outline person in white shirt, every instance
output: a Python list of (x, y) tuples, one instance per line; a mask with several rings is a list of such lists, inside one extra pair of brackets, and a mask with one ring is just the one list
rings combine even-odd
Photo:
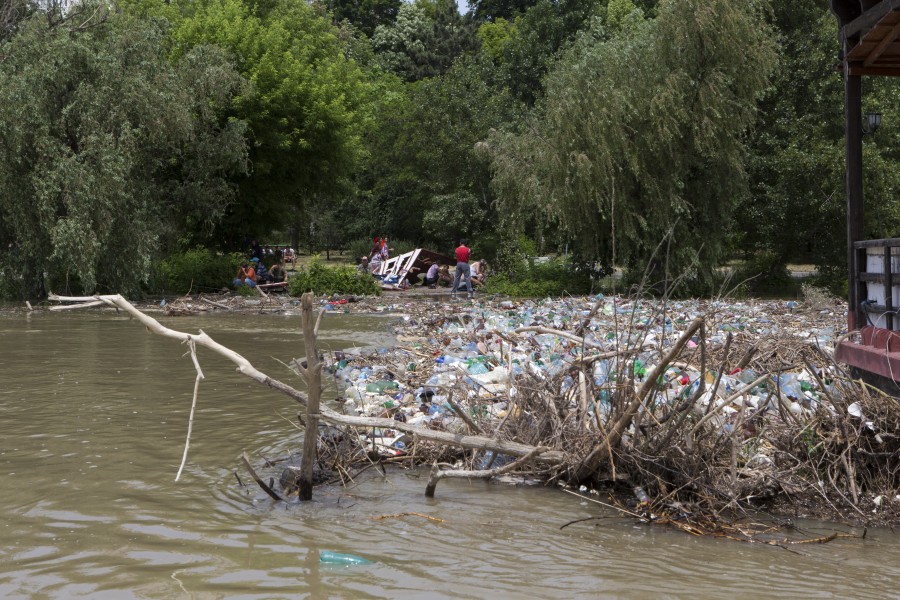
[(433, 262), (430, 266), (425, 276), (424, 285), (426, 285), (433, 289), (435, 288), (439, 278), (439, 266), (437, 262)]

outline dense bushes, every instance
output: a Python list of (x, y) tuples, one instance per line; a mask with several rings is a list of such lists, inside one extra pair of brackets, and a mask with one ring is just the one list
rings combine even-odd
[(230, 286), (241, 262), (246, 259), (241, 254), (219, 254), (205, 248), (196, 248), (182, 253), (171, 255), (156, 265), (154, 272), (154, 278), (149, 288), (150, 293), (185, 294), (192, 292), (217, 291)]
[(359, 274), (354, 266), (329, 267), (324, 265), (317, 255), (312, 259), (307, 267), (300, 270), (289, 280), (289, 293), (296, 296), (309, 291), (319, 295), (343, 294), (372, 295), (380, 294), (380, 289), (371, 276)]
[(485, 292), (521, 297), (537, 297), (590, 294), (593, 289), (589, 271), (575, 269), (571, 263), (562, 259), (553, 259), (546, 263), (536, 264), (525, 262), (515, 271), (509, 274), (495, 274), (487, 278), (485, 285)]

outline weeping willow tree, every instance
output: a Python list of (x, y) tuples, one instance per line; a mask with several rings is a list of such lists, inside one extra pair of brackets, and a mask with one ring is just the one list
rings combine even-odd
[(520, 133), (496, 133), (486, 145), (491, 157), (499, 209), (507, 233), (521, 233), (529, 222), (555, 227), (581, 256), (636, 269), (644, 267), (663, 238), (669, 239), (667, 263), (697, 285), (707, 284), (722, 258), (734, 207), (746, 193), (744, 134), (754, 121), (756, 102), (776, 61), (771, 29), (766, 25), (764, 0), (665, 0), (659, 4), (657, 18), (646, 20), (639, 9), (603, 23), (599, 18), (566, 50), (546, 79), (546, 92)]
[(215, 226), (234, 194), (229, 177), (246, 171), (245, 123), (221, 118), (222, 111), (245, 85), (222, 51), (209, 46), (199, 47), (173, 65), (166, 59), (166, 28), (162, 21), (138, 21), (124, 14), (105, 12), (106, 4), (84, 2), (66, 14), (41, 11), (19, 24), (14, 35), (0, 43), (0, 249), (0, 297), (36, 298), (52, 291), (90, 292), (114, 290), (137, 294), (151, 275), (151, 263), (162, 244)]

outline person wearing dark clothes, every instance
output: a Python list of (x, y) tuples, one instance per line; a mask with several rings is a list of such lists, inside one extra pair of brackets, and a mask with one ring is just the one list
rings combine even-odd
[(259, 261), (256, 273), (257, 275), (257, 282), (260, 284), (264, 284), (269, 283), (269, 273), (262, 261)]
[(253, 239), (251, 243), (250, 252), (250, 259), (256, 258), (260, 261), (262, 261), (264, 254), (263, 248), (259, 245), (257, 240)]

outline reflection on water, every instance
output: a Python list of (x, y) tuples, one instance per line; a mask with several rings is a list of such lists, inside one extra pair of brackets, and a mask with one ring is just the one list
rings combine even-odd
[[(281, 457), (300, 448), (300, 433), (294, 424), (297, 407), (291, 401), (236, 374), (232, 364), (200, 348), (204, 373), (188, 464), (179, 484), (173, 481), (181, 458), (195, 372), (183, 345), (149, 334), (128, 319), (106, 312), (19, 316), (0, 318), (3, 376), (0, 391), (0, 472), (4, 480), (0, 532), (0, 598), (277, 598), (284, 597), (391, 598), (804, 597), (892, 597), (900, 587), (900, 547), (890, 531), (870, 532), (866, 540), (840, 540), (827, 545), (796, 547), (796, 554), (777, 548), (695, 538), (661, 528), (639, 525), (552, 489), (518, 488), (445, 479), (433, 500), (424, 497), (425, 474), (397, 470), (386, 480), (374, 474), (350, 488), (317, 488), (313, 503), (277, 505), (255, 487), (241, 487), (234, 473), (247, 480), (237, 460), (243, 450), (255, 457)], [(186, 331), (202, 330), (244, 355), (269, 375), (298, 384), (282, 363), (304, 354), (298, 316), (208, 316), (164, 320), (168, 325)], [(323, 348), (390, 345), (386, 319), (328, 315), (322, 327)], [(373, 565), (351, 568), (320, 565), (319, 550), (355, 553), (375, 561)], [(419, 512), (446, 520), (440, 524), (417, 517), (372, 519), (403, 512)], [(559, 530), (567, 521), (590, 516), (609, 517)], [(822, 524), (807, 524), (813, 535), (834, 530)]]

